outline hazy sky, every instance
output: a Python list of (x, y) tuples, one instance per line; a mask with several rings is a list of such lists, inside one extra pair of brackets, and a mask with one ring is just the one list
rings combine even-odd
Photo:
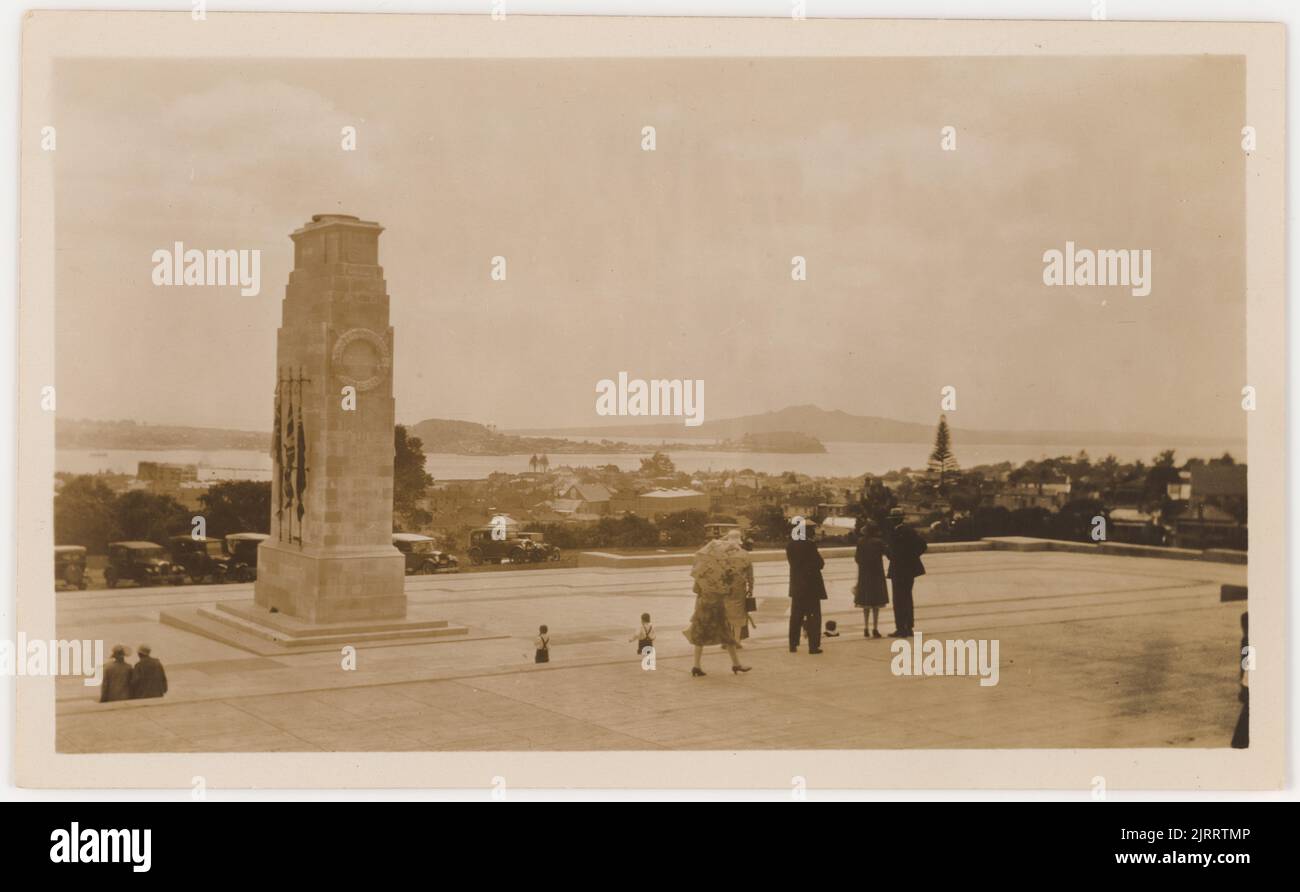
[[(64, 416), (265, 429), (271, 406), (276, 326), (292, 257), (289, 233), (316, 213), (347, 212), (385, 225), (379, 252), (392, 301), (397, 419), (458, 418), (514, 427), (594, 423), (595, 383), (605, 377), (704, 378), (708, 420), (805, 404), (932, 423), (943, 385), (957, 386), (960, 428), (1109, 429), (1244, 438), (1238, 392), (1245, 382), (1243, 61), (1230, 57), (1109, 59), (670, 60), (59, 63), (57, 102), (57, 288), (59, 407)], [(1153, 251), (1153, 292), (1143, 299), (1122, 288), (1044, 287), (1042, 253), (1070, 240), (1082, 247)], [(189, 247), (261, 249), (263, 290), (153, 287), (151, 253), (178, 241)], [(358, 151), (340, 150), (342, 126), (358, 127)], [(492, 256), (508, 258), (508, 281), (489, 279)], [(808, 281), (791, 281), (791, 256), (807, 257)], [(957, 151), (940, 150), (940, 129), (957, 127)], [(657, 128), (657, 151), (641, 151), (641, 127)]]

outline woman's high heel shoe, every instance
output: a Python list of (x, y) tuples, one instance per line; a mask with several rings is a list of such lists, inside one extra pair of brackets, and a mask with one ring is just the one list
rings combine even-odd
[(701, 668), (697, 667), (692, 667), (691, 673), (692, 677), (702, 677), (706, 675), (706, 674)]
[(737, 665), (733, 665), (731, 668), (733, 674), (737, 674), (750, 671), (752, 667), (746, 666)]

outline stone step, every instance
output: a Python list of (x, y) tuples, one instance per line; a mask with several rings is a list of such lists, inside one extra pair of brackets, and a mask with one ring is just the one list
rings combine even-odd
[(248, 601), (223, 601), (214, 605), (216, 610), (227, 616), (262, 627), (274, 630), (287, 639), (319, 636), (337, 632), (353, 635), (408, 630), (417, 624), (423, 628), (435, 629), (448, 627), (448, 620), (412, 615), (400, 618), (375, 620), (368, 619), (330, 623), (311, 623), (283, 613), (272, 613)]
[(466, 631), (464, 627), (451, 627), (445, 621), (438, 624), (426, 624), (418, 621), (405, 628), (392, 628), (379, 631), (348, 630), (335, 627), (326, 628), (315, 634), (302, 629), (296, 634), (288, 634), (277, 626), (264, 625), (218, 608), (197, 607), (198, 614), (205, 619), (232, 626), (243, 632), (293, 648), (305, 645), (322, 644), (340, 645), (399, 639), (433, 637), (462, 634)]
[(506, 637), (502, 635), (471, 631), (466, 627), (440, 621), (424, 622), (416, 618), (408, 628), (354, 633), (334, 629), (319, 635), (303, 634), (290, 638), (275, 629), (260, 625), (210, 605), (172, 608), (159, 612), (162, 624), (262, 656), (280, 656), (320, 652), (337, 652), (342, 646), (377, 647), (419, 644), (448, 643)]

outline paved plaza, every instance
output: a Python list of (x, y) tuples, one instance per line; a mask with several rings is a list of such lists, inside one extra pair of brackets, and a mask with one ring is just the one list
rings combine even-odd
[[(1246, 585), (1246, 566), (1206, 561), (1049, 552), (975, 551), (926, 555), (928, 574), (916, 582), (917, 628), (925, 638), (998, 639), (1001, 672), (998, 685), (983, 688), (976, 677), (898, 677), (891, 672), (890, 639), (866, 640), (849, 592), (856, 575), (851, 557), (827, 560), (824, 617), (838, 621), (843, 636), (825, 641), (822, 656), (786, 651), (787, 573), (784, 561), (755, 562), (758, 628), (740, 653), (753, 672), (733, 677), (721, 648), (706, 651), (704, 679), (690, 677), (691, 648), (681, 635), (694, 607), (688, 566), (632, 569), (586, 567), (407, 578), (407, 599), (471, 630), (466, 640), (359, 647), (355, 671), (344, 670), (339, 652), (261, 656), (159, 622), (159, 610), (253, 598), (252, 585), (58, 592), (58, 637), (150, 646), (166, 666), (171, 688), (165, 699), (104, 704), (77, 677), (57, 680), (57, 745), (60, 752), (778, 749), (1102, 747), (1227, 747), (1237, 718), (1239, 621), (1245, 602), (1220, 603), (1221, 584)], [(644, 670), (630, 638), (643, 611), (652, 613), (658, 634), (656, 667)], [(534, 665), (532, 640), (542, 622), (551, 629), (551, 663)], [(894, 628), (888, 607), (879, 622), (884, 633)]]

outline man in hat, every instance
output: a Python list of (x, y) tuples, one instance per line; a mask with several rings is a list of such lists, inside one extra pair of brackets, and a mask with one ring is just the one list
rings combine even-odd
[(789, 625), (789, 652), (797, 652), (802, 630), (806, 628), (809, 644), (809, 654), (820, 654), (821, 618), (820, 601), (827, 598), (822, 572), (824, 561), (814, 541), (816, 524), (809, 520), (796, 519), (792, 527), (790, 539), (785, 548), (789, 567), (789, 596), (792, 602)]
[(131, 699), (155, 698), (164, 696), (168, 688), (164, 667), (158, 659), (151, 657), (151, 648), (143, 643), (137, 648), (138, 660), (133, 669), (131, 681)]
[(132, 667), (125, 662), (126, 654), (126, 648), (121, 645), (115, 645), (111, 651), (112, 661), (104, 667), (100, 703), (121, 700), (126, 700), (131, 698)]
[(914, 619), (913, 586), (915, 578), (926, 573), (920, 558), (929, 546), (914, 529), (904, 523), (905, 515), (901, 508), (895, 507), (890, 510), (889, 517), (891, 528), (887, 552), (890, 562), (887, 577), (893, 581), (894, 609), (896, 628), (889, 637), (903, 638), (912, 636)]

